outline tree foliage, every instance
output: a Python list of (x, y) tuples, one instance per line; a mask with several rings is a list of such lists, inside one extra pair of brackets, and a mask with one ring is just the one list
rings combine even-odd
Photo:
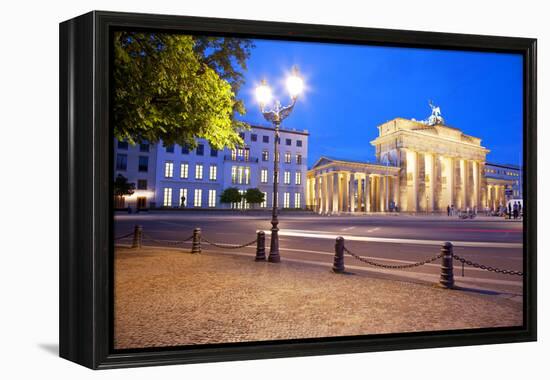
[(235, 114), (245, 114), (244, 104), (236, 98), (236, 93), (244, 81), (243, 71), (253, 46), (250, 40), (218, 37), (200, 37), (176, 34), (133, 32), (116, 32), (114, 40), (114, 88), (113, 111), (114, 134), (117, 139), (135, 143), (143, 141), (158, 142), (161, 138), (166, 145), (177, 144), (196, 147), (196, 138), (206, 138), (214, 148), (232, 147), (242, 143), (237, 130), (248, 127), (234, 118)]
[(244, 197), (247, 203), (252, 204), (259, 204), (263, 202), (264, 202), (265, 198), (264, 193), (262, 192), (257, 188), (250, 188), (245, 192)]
[(114, 182), (113, 189), (114, 187), (114, 195), (117, 197), (121, 197), (126, 195), (130, 195), (134, 194), (135, 187), (135, 183), (129, 183), (127, 179), (127, 178), (120, 174), (118, 174)]
[(220, 202), (223, 203), (237, 203), (241, 202), (242, 198), (242, 196), (238, 189), (234, 187), (229, 187), (231, 188), (226, 188), (222, 193), (220, 197)]

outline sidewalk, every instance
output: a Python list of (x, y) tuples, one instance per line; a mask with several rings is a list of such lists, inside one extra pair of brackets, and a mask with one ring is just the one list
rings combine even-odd
[(322, 267), (284, 261), (277, 265), (265, 262), (256, 263), (249, 257), (211, 253), (192, 255), (183, 251), (148, 248), (137, 250), (117, 247), (115, 256), (115, 348), (131, 348), (303, 338), (491, 327), (516, 326), (522, 324), (522, 304), (493, 296), (455, 290), (448, 290), (426, 285), (373, 278), (365, 274), (337, 275)]

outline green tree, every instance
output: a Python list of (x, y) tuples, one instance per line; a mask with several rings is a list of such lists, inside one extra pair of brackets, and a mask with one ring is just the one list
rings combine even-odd
[(115, 180), (113, 185), (115, 200), (115, 204), (122, 204), (122, 200), (125, 195), (130, 195), (134, 194), (135, 187), (135, 183), (129, 183), (126, 177), (120, 174), (118, 174)]
[(230, 187), (230, 188), (225, 189), (222, 193), (220, 197), (220, 202), (223, 203), (228, 203), (228, 204), (241, 202), (242, 198), (242, 196), (238, 189), (234, 187)]
[(257, 188), (248, 188), (244, 195), (244, 200), (245, 198), (246, 202), (252, 205), (257, 204), (264, 202), (265, 198), (264, 193), (262, 192)]
[(116, 32), (114, 39), (114, 88), (113, 111), (114, 134), (117, 139), (136, 143), (142, 141), (158, 142), (161, 138), (168, 146), (175, 143), (192, 148), (196, 146), (196, 138), (205, 138), (217, 149), (234, 146), (242, 143), (237, 130), (248, 127), (245, 123), (235, 120), (235, 114), (245, 114), (244, 104), (235, 95), (244, 81), (242, 71), (246, 70), (246, 62), (253, 44), (247, 39), (216, 37), (200, 37), (176, 34), (133, 32)]

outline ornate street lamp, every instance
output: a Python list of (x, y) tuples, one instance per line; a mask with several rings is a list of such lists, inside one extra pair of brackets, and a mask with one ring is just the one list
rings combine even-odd
[(286, 86), (291, 98), (291, 104), (283, 107), (280, 101), (276, 100), (273, 110), (266, 108), (272, 99), (272, 92), (265, 79), (256, 89), (256, 97), (260, 105), (260, 110), (266, 120), (272, 122), (275, 131), (274, 138), (274, 165), (273, 188), (273, 203), (271, 224), (272, 224), (270, 244), (270, 249), (268, 261), (275, 263), (280, 262), (278, 231), (278, 179), (279, 172), (278, 168), (279, 164), (279, 128), (282, 121), (291, 114), (297, 99), (304, 89), (304, 83), (298, 72), (297, 66), (294, 66), (291, 74), (286, 81)]

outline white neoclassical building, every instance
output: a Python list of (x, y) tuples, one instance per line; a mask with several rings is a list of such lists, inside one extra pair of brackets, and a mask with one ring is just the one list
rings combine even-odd
[(378, 126), (379, 136), (370, 143), (376, 148), (376, 163), (358, 162), (321, 157), (308, 172), (306, 189), (308, 205), (321, 213), (360, 212), (379, 212), (392, 211), (397, 207), (399, 211), (410, 212), (446, 212), (447, 206), (454, 206), (456, 210), (494, 208), (506, 203), (506, 189), (513, 184), (511, 180), (488, 178), (485, 175), (486, 156), (489, 150), (481, 145), (481, 139), (468, 135), (457, 129), (443, 124), (440, 114), (434, 115), (432, 107), (432, 117), (427, 121), (420, 121), (396, 118)]
[(327, 157), (321, 157), (308, 172), (306, 193), (308, 198), (308, 205), (313, 206), (316, 211), (323, 214), (329, 214), (345, 212), (382, 212), (394, 209), (399, 191), (399, 167), (369, 163), (340, 160)]

